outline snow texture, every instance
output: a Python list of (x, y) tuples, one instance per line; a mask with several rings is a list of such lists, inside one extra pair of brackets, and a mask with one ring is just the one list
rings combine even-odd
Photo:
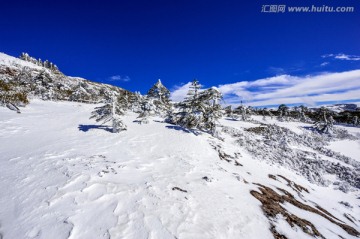
[[(335, 182), (345, 182), (337, 174), (320, 171), (329, 182), (326, 186), (310, 182), (306, 175), (301, 175), (296, 165), (293, 169), (283, 161), (278, 162), (270, 157), (261, 159), (250, 150), (248, 145), (239, 146), (239, 137), (232, 134), (241, 132), (250, 143), (259, 138), (257, 146), (263, 146), (262, 136), (245, 130), (260, 126), (259, 124), (221, 119), (223, 141), (206, 134), (195, 135), (177, 126), (166, 124), (161, 118), (151, 117), (151, 124), (140, 125), (135, 122), (137, 115), (129, 112), (122, 118), (129, 129), (118, 134), (110, 134), (111, 125), (99, 125), (88, 118), (94, 106), (89, 104), (33, 100), (29, 106), (23, 109), (21, 114), (15, 114), (5, 108), (0, 108), (0, 188), (0, 233), (3, 238), (217, 238), (272, 238), (269, 224), (274, 224), (277, 231), (291, 238), (310, 238), (296, 227), (292, 227), (282, 218), (269, 220), (263, 213), (260, 202), (250, 194), (251, 189), (258, 191), (257, 183), (270, 187), (280, 193), (277, 188), (283, 188), (293, 193), (296, 199), (312, 206), (319, 205), (348, 225), (360, 232), (359, 190), (351, 185), (347, 193), (337, 189)], [(286, 204), (287, 210), (311, 221), (325, 238), (354, 238), (338, 226), (321, 217)], [(295, 147), (294, 140), (301, 140), (296, 133), (303, 123), (293, 124), (287, 130), (278, 126), (270, 126), (289, 135), (288, 147)], [(309, 193), (299, 194), (283, 180), (271, 180), (268, 174), (281, 175), (309, 189)], [(342, 156), (331, 158), (347, 165), (349, 169), (356, 168), (360, 158), (348, 158)], [(326, 161), (330, 156), (322, 155), (311, 160)], [(297, 147), (315, 148), (300, 141)], [(299, 131), (306, 136), (307, 132)], [(331, 144), (325, 147), (333, 148)]]

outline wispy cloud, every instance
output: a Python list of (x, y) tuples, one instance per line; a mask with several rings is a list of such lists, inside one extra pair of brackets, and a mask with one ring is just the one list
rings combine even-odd
[(329, 62), (324, 62), (319, 65), (322, 67), (329, 65)]
[[(224, 96), (225, 103), (237, 105), (242, 101), (253, 106), (264, 106), (284, 104), (304, 104), (313, 106), (327, 101), (343, 101), (347, 100), (360, 101), (360, 70), (347, 71), (336, 73), (324, 73), (299, 77), (300, 76), (283, 75), (255, 80), (256, 81), (243, 81), (231, 84), (225, 84), (217, 86)], [(182, 100), (186, 94), (190, 83), (177, 88), (172, 92), (173, 100)]]
[(355, 61), (359, 61), (360, 60), (360, 56), (354, 55), (349, 55), (341, 53), (339, 54), (328, 54), (322, 55), (322, 58), (331, 58), (339, 60)]
[(276, 67), (270, 66), (272, 67), (268, 67), (267, 71), (271, 74), (279, 75), (287, 73), (286, 72), (286, 70), (284, 68), (280, 67)]
[(111, 81), (116, 81), (127, 82), (131, 80), (129, 76), (114, 75), (114, 76), (109, 77), (108, 80)]

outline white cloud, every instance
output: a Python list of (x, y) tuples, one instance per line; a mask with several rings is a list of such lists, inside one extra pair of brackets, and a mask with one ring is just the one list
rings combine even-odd
[(322, 67), (323, 67), (330, 64), (328, 63), (330, 62), (324, 62), (319, 65)]
[[(243, 98), (237, 94), (239, 88), (243, 93), (244, 91), (247, 98), (247, 103), (254, 106), (273, 105), (284, 103), (287, 104), (305, 104), (312, 105), (318, 102), (326, 101), (349, 100), (353, 100), (360, 99), (360, 70), (356, 70), (338, 73), (323, 73), (319, 75), (311, 75), (303, 77), (299, 77), (287, 75), (278, 76), (264, 79), (257, 80), (252, 82), (246, 81), (244, 82), (226, 85), (222, 85), (218, 88), (223, 92), (225, 100), (232, 103), (239, 103)], [(259, 86), (254, 89), (251, 86)], [(242, 87), (237, 87), (238, 85), (242, 85)], [(267, 88), (270, 86), (275, 86), (275, 87)]]
[(177, 102), (183, 101), (186, 96), (189, 89), (189, 87), (191, 84), (191, 82), (189, 82), (181, 86), (177, 86), (173, 87), (175, 88), (171, 93), (170, 97), (172, 101)]
[(360, 60), (360, 56), (351, 55), (339, 54), (335, 56), (335, 59), (345, 60), (356, 61)]
[[(237, 105), (242, 101), (253, 106), (262, 106), (283, 104), (303, 104), (313, 106), (322, 102), (331, 101), (342, 101), (347, 100), (360, 101), (360, 70), (355, 70), (346, 72), (332, 73), (323, 73), (316, 75), (310, 75), (301, 77), (288, 75), (283, 75), (250, 81), (243, 81), (231, 84), (226, 84), (218, 86), (224, 97), (225, 103)], [(181, 101), (186, 95), (190, 82), (180, 87), (177, 87), (172, 93), (172, 99), (175, 101)]]
[(129, 76), (114, 75), (114, 76), (109, 77), (109, 81), (118, 81), (127, 82), (131, 80)]
[(359, 61), (360, 60), (360, 56), (354, 55), (349, 55), (341, 53), (339, 54), (326, 54), (321, 57), (324, 58), (331, 58), (339, 60), (355, 61)]

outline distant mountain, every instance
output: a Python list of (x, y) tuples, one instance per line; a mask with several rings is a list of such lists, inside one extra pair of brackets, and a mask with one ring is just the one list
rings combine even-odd
[(355, 104), (337, 104), (328, 106), (325, 107), (332, 111), (339, 113), (340, 112), (349, 111), (353, 112), (356, 111), (360, 111), (360, 108)]

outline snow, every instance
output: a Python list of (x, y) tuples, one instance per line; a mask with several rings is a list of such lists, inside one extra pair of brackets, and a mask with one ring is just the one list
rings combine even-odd
[[(344, 238), (352, 238), (354, 239), (359, 237), (352, 236), (346, 233), (345, 229), (344, 231), (340, 226), (334, 226), (334, 224), (330, 223), (330, 221), (319, 215), (312, 212), (307, 212), (309, 211), (302, 210), (288, 203), (285, 203), (284, 207), (290, 212), (303, 218), (311, 218), (313, 219), (313, 223), (320, 233), (326, 238), (332, 238), (336, 235), (339, 235)], [(342, 222), (338, 220), (338, 222), (340, 222), (341, 223)], [(307, 238), (309, 237), (305, 237), (303, 238)]]
[(357, 141), (351, 140), (341, 140), (339, 141), (334, 141), (329, 143), (331, 144), (327, 147), (329, 148), (336, 152), (338, 152), (344, 155), (352, 158), (360, 162), (360, 140), (355, 140)]
[[(180, 130), (169, 128), (167, 124), (152, 122), (146, 126), (131, 122), (137, 117), (131, 113), (125, 120), (129, 128), (125, 133), (113, 134), (98, 128), (88, 118), (94, 105), (35, 101), (18, 116), (1, 108), (1, 124), (5, 123), (7, 127), (1, 131), (1, 188), (8, 188), (1, 196), (1, 205), (8, 205), (0, 210), (2, 229), (5, 237), (16, 238), (28, 237), (33, 238), (75, 238), (106, 238), (112, 235), (118, 238), (171, 238), (175, 235), (179, 238), (229, 238), (242, 234), (250, 238), (269, 237), (265, 220), (259, 224), (256, 217), (263, 217), (260, 209), (256, 206), (249, 216), (236, 219), (242, 214), (239, 205), (232, 205), (232, 201), (223, 192), (232, 190), (218, 182), (208, 188), (201, 178), (216, 168), (210, 159), (217, 157), (206, 140)], [(172, 190), (174, 186), (188, 191), (188, 193)], [(78, 129), (78, 125), (87, 125), (84, 132)], [(260, 225), (264, 225), (262, 229), (254, 229)]]
[(25, 61), (15, 57), (10, 56), (1, 52), (0, 53), (0, 65), (9, 66), (9, 67), (13, 66), (17, 66), (26, 67), (37, 69), (43, 69), (43, 67), (37, 66), (37, 65), (30, 62)]
[(263, 116), (252, 116), (253, 120), (254, 118), (255, 120), (265, 124), (275, 124), (282, 127), (286, 128), (292, 131), (297, 134), (301, 134), (304, 132), (303, 128), (311, 126), (311, 124), (307, 123), (300, 122), (296, 122), (288, 121), (290, 122), (285, 121), (281, 122), (276, 119), (278, 117), (274, 116), (271, 120), (270, 116), (266, 116), (265, 120), (263, 120)]
[[(250, 194), (251, 189), (258, 191), (258, 186), (252, 183), (259, 183), (273, 188), (286, 186), (285, 182), (269, 179), (268, 174), (281, 174), (309, 189), (311, 193), (304, 195), (309, 202), (320, 205), (342, 220), (350, 224), (343, 215), (344, 211), (359, 220), (358, 191), (344, 193), (331, 187), (321, 187), (310, 183), (301, 175), (278, 165), (271, 165), (256, 159), (242, 148), (232, 143), (235, 139), (223, 134), (224, 142), (205, 134), (196, 135), (185, 131), (178, 127), (164, 123), (162, 118), (150, 117), (150, 123), (141, 125), (135, 122), (136, 114), (128, 113), (123, 118), (128, 130), (115, 134), (108, 131), (112, 129), (105, 125), (101, 126), (89, 119), (91, 111), (98, 105), (82, 104), (70, 102), (54, 102), (33, 100), (30, 105), (23, 109), (21, 114), (0, 107), (0, 188), (0, 234), (5, 238), (177, 238), (272, 238), (269, 221), (263, 213), (260, 202)], [(213, 149), (212, 144), (220, 145), (224, 151), (241, 155), (238, 161), (244, 166), (238, 166), (220, 159), (217, 151)], [(277, 226), (291, 237), (304, 238), (302, 232), (282, 223), (280, 218)], [(241, 128), (254, 127), (259, 124), (222, 119), (222, 123)], [(332, 228), (346, 238), (351, 238), (348, 234), (338, 230), (336, 225), (319, 223), (320, 228)], [(339, 200), (349, 202), (354, 208), (340, 207)], [(286, 188), (299, 200), (303, 200), (292, 189)], [(317, 216), (307, 215), (309, 221)], [(351, 224), (355, 229), (360, 230), (359, 226)], [(327, 232), (330, 239), (334, 234)]]

